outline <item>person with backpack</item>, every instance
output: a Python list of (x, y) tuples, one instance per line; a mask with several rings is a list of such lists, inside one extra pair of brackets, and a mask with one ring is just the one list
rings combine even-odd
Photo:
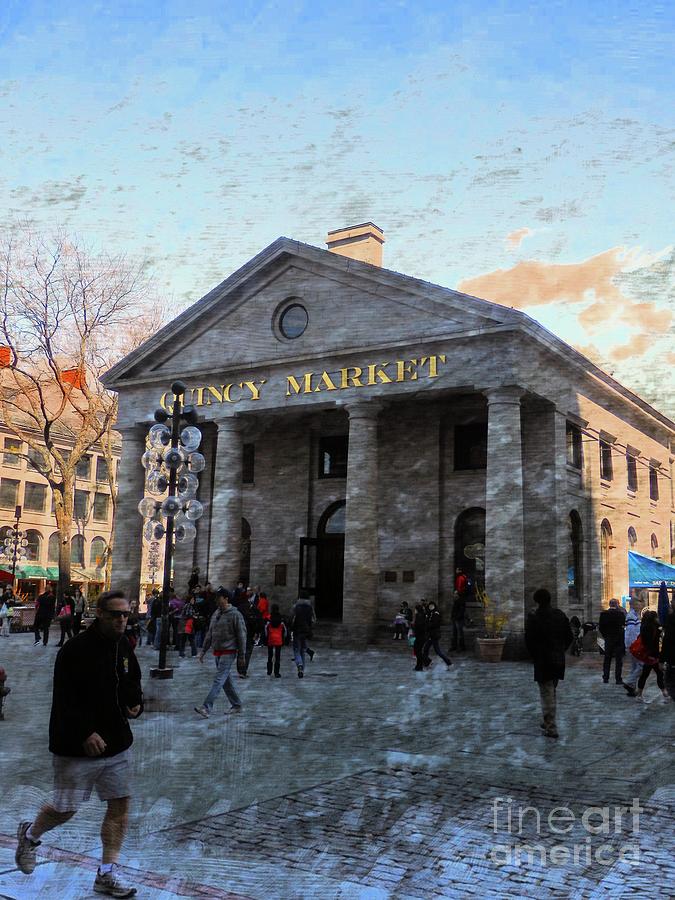
[(660, 635), (661, 631), (657, 612), (654, 610), (644, 609), (642, 615), (639, 638), (646, 651), (643, 668), (637, 683), (636, 701), (643, 701), (643, 691), (650, 673), (655, 671), (658, 687), (661, 691), (664, 702), (669, 702), (671, 698), (665, 687), (664, 675), (660, 662)]
[(274, 666), (274, 678), (280, 678), (280, 662), (281, 648), (285, 642), (287, 629), (280, 614), (278, 604), (273, 604), (271, 608), (271, 614), (269, 619), (265, 624), (265, 637), (268, 650), (267, 671), (267, 675), (271, 677)]
[(298, 678), (303, 679), (305, 668), (305, 656), (307, 653), (311, 662), (315, 652), (308, 647), (308, 641), (312, 636), (312, 625), (316, 621), (314, 611), (308, 598), (301, 595), (294, 607), (291, 624), (294, 660), (297, 666)]

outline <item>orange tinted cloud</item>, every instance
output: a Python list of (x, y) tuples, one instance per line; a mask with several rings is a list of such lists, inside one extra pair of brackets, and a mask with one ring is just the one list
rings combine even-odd
[(640, 356), (647, 352), (654, 344), (654, 339), (652, 335), (643, 333), (635, 335), (629, 342), (618, 346), (609, 351), (609, 355), (612, 359), (618, 362), (624, 361), (636, 356)]
[(532, 230), (527, 227), (523, 227), (508, 234), (506, 240), (511, 248), (515, 249), (519, 247), (524, 239), (534, 233)]
[(643, 330), (646, 330), (661, 334), (667, 331), (672, 321), (673, 317), (672, 313), (668, 310), (658, 308), (655, 303), (645, 302), (639, 303), (632, 303), (625, 309), (622, 315), (622, 319), (630, 324), (638, 322)]
[(457, 290), (519, 309), (565, 300), (572, 303), (579, 303), (592, 297), (624, 303), (627, 298), (613, 282), (614, 277), (622, 271), (625, 265), (622, 248), (613, 248), (579, 263), (567, 264), (549, 264), (531, 260), (520, 262), (508, 270), (501, 269), (460, 282)]

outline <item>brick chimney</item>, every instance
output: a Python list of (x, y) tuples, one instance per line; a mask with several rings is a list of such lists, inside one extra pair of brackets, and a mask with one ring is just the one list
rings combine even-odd
[(382, 246), (384, 242), (384, 235), (382, 230), (373, 223), (370, 222), (328, 232), (326, 242), (329, 251), (346, 257), (382, 267)]

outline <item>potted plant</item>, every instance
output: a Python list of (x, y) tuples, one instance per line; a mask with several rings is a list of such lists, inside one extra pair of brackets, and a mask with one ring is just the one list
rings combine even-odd
[(500, 611), (497, 603), (489, 597), (481, 587), (476, 586), (476, 594), (482, 605), (484, 614), (484, 620), (483, 637), (476, 637), (477, 654), (480, 659), (487, 662), (497, 662), (501, 661), (506, 640), (502, 633), (508, 621), (508, 615)]

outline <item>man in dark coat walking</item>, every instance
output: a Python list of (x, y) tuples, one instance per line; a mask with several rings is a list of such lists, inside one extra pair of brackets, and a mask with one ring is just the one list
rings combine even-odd
[(541, 699), (543, 718), (541, 726), (546, 736), (554, 738), (558, 737), (556, 722), (556, 690), (558, 681), (564, 679), (565, 667), (565, 652), (572, 642), (573, 634), (567, 617), (561, 610), (552, 608), (550, 593), (545, 589), (538, 589), (532, 596), (538, 607), (530, 613), (527, 619), (525, 629), (525, 642), (534, 664), (534, 680), (538, 683)]
[(598, 624), (598, 629), (605, 642), (603, 669), (603, 682), (608, 684), (612, 659), (615, 658), (615, 681), (618, 685), (622, 684), (622, 667), (625, 650), (624, 641), (624, 632), (626, 616), (616, 599), (610, 599), (609, 608), (600, 614)]

